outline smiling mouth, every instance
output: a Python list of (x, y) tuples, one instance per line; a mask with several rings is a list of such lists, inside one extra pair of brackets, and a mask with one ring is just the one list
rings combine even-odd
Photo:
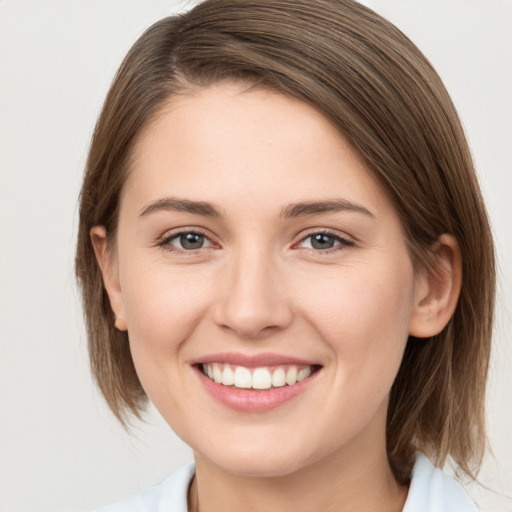
[(285, 365), (254, 367), (237, 366), (226, 363), (203, 363), (198, 365), (199, 370), (212, 381), (223, 386), (240, 389), (267, 390), (288, 386), (292, 386), (308, 378), (322, 367), (318, 365)]

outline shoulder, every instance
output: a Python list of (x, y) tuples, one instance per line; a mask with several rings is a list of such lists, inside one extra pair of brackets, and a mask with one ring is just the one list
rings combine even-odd
[(440, 469), (433, 466), (426, 456), (418, 452), (412, 474), (410, 487), (408, 496), (404, 507), (403, 512), (477, 512), (479, 509), (459, 483)]
[(97, 512), (187, 512), (187, 494), (189, 485), (195, 471), (195, 465), (192, 463), (181, 468), (161, 483), (142, 492), (129, 497), (122, 500), (95, 510)]

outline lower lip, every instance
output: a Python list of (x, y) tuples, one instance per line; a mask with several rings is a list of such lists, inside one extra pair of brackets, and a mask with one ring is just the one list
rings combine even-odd
[(320, 372), (316, 371), (307, 378), (291, 386), (286, 386), (265, 390), (239, 389), (232, 387), (224, 386), (215, 382), (206, 376), (199, 368), (195, 367), (196, 372), (203, 385), (210, 395), (227, 407), (242, 412), (263, 412), (271, 410), (280, 406), (296, 397), (307, 389), (313, 382)]

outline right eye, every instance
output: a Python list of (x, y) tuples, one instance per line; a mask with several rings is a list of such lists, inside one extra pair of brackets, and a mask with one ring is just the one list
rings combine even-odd
[(192, 231), (187, 231), (185, 232), (175, 233), (163, 239), (159, 245), (171, 251), (183, 252), (187, 252), (201, 249), (212, 246), (211, 242), (204, 234)]

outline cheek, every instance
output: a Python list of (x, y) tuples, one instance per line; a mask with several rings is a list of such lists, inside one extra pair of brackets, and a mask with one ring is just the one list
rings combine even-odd
[(122, 283), (131, 354), (141, 383), (149, 398), (166, 419), (174, 430), (183, 434), (183, 421), (191, 415), (186, 406), (194, 397), (188, 395), (190, 374), (186, 371), (186, 352), (182, 348), (189, 345), (184, 342), (191, 338), (204, 317), (210, 303), (212, 291), (208, 280), (196, 270), (194, 279), (189, 272), (163, 265), (144, 266), (135, 257), (124, 269), (125, 279)]
[[(190, 272), (175, 267), (158, 265), (150, 266), (137, 266), (137, 259), (127, 266), (125, 274), (128, 278), (122, 283), (123, 289), (123, 296), (130, 339), (133, 346), (144, 345), (154, 353), (172, 350), (193, 331), (199, 322), (208, 306), (212, 292), (210, 280), (197, 271), (191, 277)], [(139, 270), (144, 267), (143, 273)]]
[(393, 380), (399, 366), (408, 336), (409, 325), (413, 304), (413, 273), (409, 261), (405, 260), (402, 265), (393, 261), (387, 266), (377, 265), (373, 268), (367, 267), (364, 272), (358, 272), (352, 268), (343, 269), (338, 275), (324, 282), (324, 286), (317, 288), (317, 293), (310, 293), (305, 299), (305, 314), (330, 347), (338, 368), (339, 379), (356, 379), (362, 384), (366, 382), (370, 385), (378, 381), (383, 382)]
[[(354, 272), (347, 272), (343, 279), (333, 280), (323, 288), (323, 292), (309, 295), (308, 299), (309, 323), (313, 324), (330, 350), (333, 370), (329, 375), (330, 400), (333, 406), (330, 412), (334, 420), (328, 423), (331, 427), (325, 435), (333, 439), (346, 439), (364, 429), (381, 410), (384, 422), (388, 395), (400, 366), (408, 336), (408, 326), (413, 303), (412, 272), (399, 269), (389, 275), (382, 272), (368, 272), (356, 277)], [(345, 432), (345, 437), (340, 435), (341, 431)]]
[(407, 330), (409, 319), (412, 309), (413, 296), (412, 283), (412, 271), (396, 269), (386, 271), (381, 267), (374, 269), (365, 268), (363, 272), (352, 269), (344, 269), (336, 275), (323, 280), (323, 287), (317, 281), (316, 292), (310, 292), (304, 296), (304, 302), (312, 317), (316, 317), (318, 326), (324, 326), (337, 338), (349, 331), (362, 334), (373, 332), (383, 335), (390, 330)]

